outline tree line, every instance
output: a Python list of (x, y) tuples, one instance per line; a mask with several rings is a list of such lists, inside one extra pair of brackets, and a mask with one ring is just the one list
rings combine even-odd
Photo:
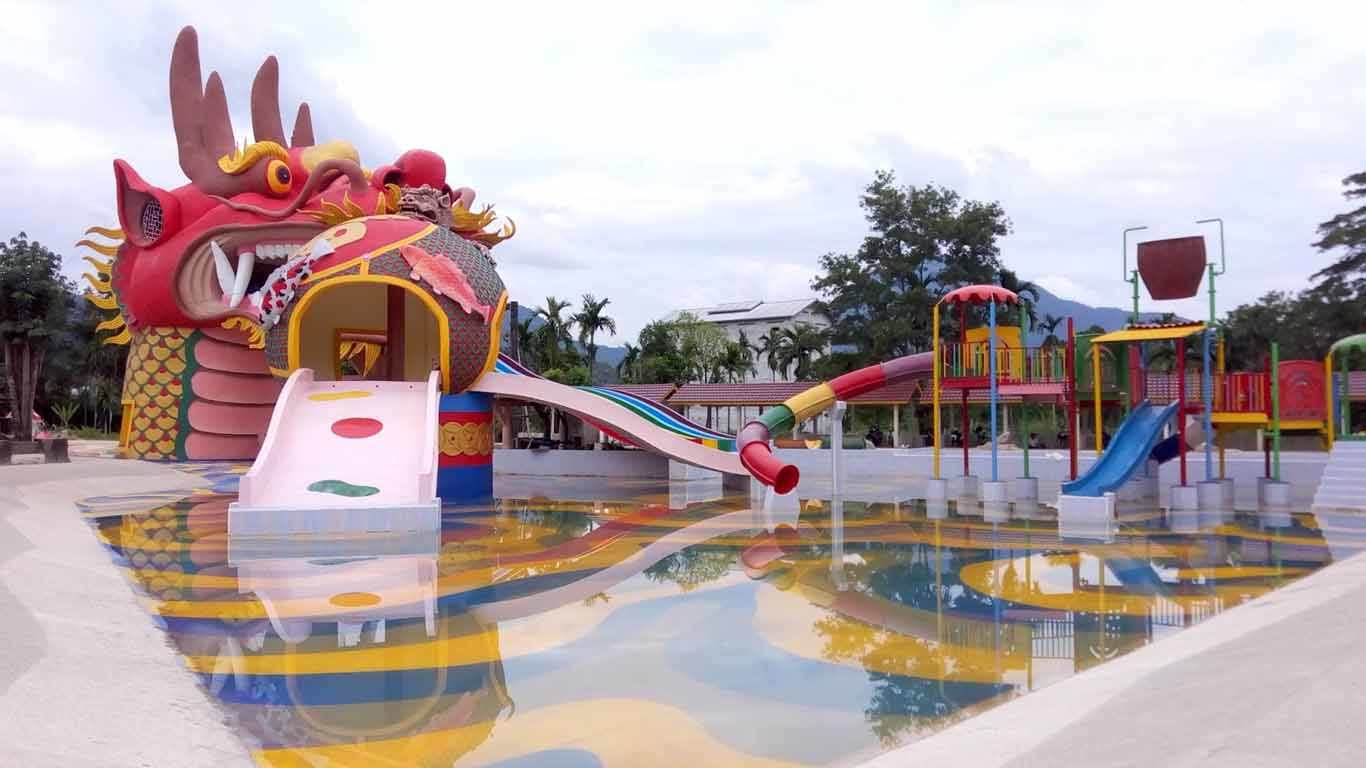
[(102, 344), (95, 327), (104, 319), (78, 292), (75, 285), (61, 274), (61, 256), (22, 232), (0, 245), (0, 347), (4, 347), (0, 367), (0, 414), (3, 431), (20, 440), (31, 439), (34, 433), (33, 413), (53, 426), (95, 436), (107, 434), (118, 429), (125, 348)]
[[(1034, 317), (1038, 289), (1002, 264), (999, 243), (1013, 228), (1000, 203), (964, 199), (957, 191), (938, 185), (899, 185), (892, 171), (878, 171), (858, 201), (870, 229), (855, 251), (822, 255), (811, 288), (822, 297), (817, 306), (832, 322), (828, 328), (803, 324), (776, 328), (752, 341), (743, 332), (734, 340), (720, 327), (688, 313), (646, 324), (613, 370), (597, 364), (600, 338), (616, 336), (616, 320), (605, 312), (611, 300), (584, 293), (579, 306), (553, 296), (510, 329), (524, 363), (555, 381), (578, 385), (617, 380), (627, 383), (743, 382), (756, 374), (758, 359), (783, 379), (824, 380), (865, 365), (930, 348), (932, 307), (950, 289), (973, 283), (998, 283), (1027, 299), (1028, 322), (1046, 335), (1046, 345), (1061, 343), (1057, 316)], [(18, 439), (29, 439), (33, 411), (55, 424), (98, 432), (116, 431), (123, 377), (124, 349), (102, 344), (94, 327), (102, 320), (61, 273), (61, 256), (21, 232), (0, 245), (0, 401), (0, 416), (9, 415), (6, 428)], [(1361, 332), (1366, 324), (1366, 171), (1344, 178), (1344, 197), (1356, 206), (1320, 224), (1313, 248), (1338, 255), (1332, 264), (1310, 276), (1308, 288), (1298, 291), (1276, 290), (1230, 311), (1221, 324), (1231, 369), (1260, 369), (1272, 341), (1279, 341), (1282, 359), (1321, 358), (1335, 339)], [(941, 332), (952, 337), (957, 331), (958, 313), (944, 313)], [(970, 325), (984, 320), (970, 314)]]

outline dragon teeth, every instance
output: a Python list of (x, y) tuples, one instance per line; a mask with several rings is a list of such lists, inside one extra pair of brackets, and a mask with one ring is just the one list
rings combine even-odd
[(232, 268), (225, 253), (216, 241), (210, 240), (210, 247), (214, 260), (216, 275), (223, 296), (228, 298), (232, 293), (236, 279)]

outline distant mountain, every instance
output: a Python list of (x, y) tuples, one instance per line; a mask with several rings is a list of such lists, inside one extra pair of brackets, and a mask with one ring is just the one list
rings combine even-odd
[[(1098, 325), (1107, 330), (1115, 330), (1123, 327), (1130, 322), (1132, 311), (1116, 307), (1094, 307), (1075, 301), (1059, 297), (1041, 287), (1037, 287), (1039, 298), (1035, 305), (1036, 316), (1041, 322), (1047, 314), (1064, 318), (1073, 317), (1075, 331), (1079, 333), (1094, 325)], [(1157, 321), (1162, 317), (1161, 313), (1140, 313), (1141, 320), (1148, 322)], [(1031, 341), (1040, 343), (1046, 335), (1036, 328), (1031, 334)], [(1059, 337), (1065, 336), (1065, 319), (1056, 332)]]

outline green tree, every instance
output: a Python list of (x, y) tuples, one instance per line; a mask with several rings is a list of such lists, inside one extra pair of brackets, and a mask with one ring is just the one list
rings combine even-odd
[(999, 203), (965, 200), (954, 190), (931, 184), (922, 187), (897, 185), (892, 171), (879, 171), (859, 201), (871, 230), (855, 253), (828, 253), (820, 258), (821, 273), (812, 281), (812, 288), (824, 296), (823, 309), (833, 322), (832, 342), (856, 347), (859, 362), (866, 364), (910, 353), (930, 346), (932, 308), (945, 292), (959, 286), (993, 281), (1001, 274), (998, 240), (1011, 232), (1011, 224)]
[(707, 322), (690, 313), (683, 312), (673, 322), (678, 342), (678, 348), (685, 364), (687, 380), (707, 383), (717, 381), (718, 364), (725, 352), (728, 340), (724, 331), (716, 324)]
[[(779, 369), (778, 362), (782, 354), (782, 350), (785, 338), (778, 327), (772, 327), (770, 332), (759, 337), (756, 353), (763, 356), (771, 374), (771, 380), (776, 380)], [(787, 378), (785, 372), (783, 378)]]
[[(1314, 274), (1311, 278), (1323, 281), (1327, 286), (1351, 284), (1357, 294), (1362, 292), (1362, 284), (1366, 279), (1366, 203), (1338, 215), (1318, 225), (1319, 240), (1312, 244), (1321, 251), (1345, 251), (1334, 263)], [(1345, 199), (1366, 201), (1366, 171), (1347, 176), (1343, 181)]]
[[(1038, 324), (1038, 319), (1035, 307), (1039, 299), (1039, 290), (1037, 285), (1030, 281), (1020, 279), (1012, 269), (1000, 268), (998, 275), (998, 281), (1001, 286), (1015, 293), (1022, 300), (1029, 327)], [(1005, 318), (1001, 320), (1002, 307), (998, 306), (998, 322), (1012, 326), (1019, 318), (1019, 308), (1010, 308)], [(1022, 328), (1022, 336), (1028, 333), (1029, 328)]]
[(583, 365), (574, 365), (563, 368), (554, 368), (546, 370), (542, 375), (547, 379), (570, 386), (583, 386), (591, 384), (588, 369)]
[(806, 323), (797, 323), (794, 327), (781, 329), (780, 334), (782, 341), (779, 346), (778, 362), (785, 375), (789, 368), (795, 366), (795, 379), (801, 381), (812, 380), (816, 357), (824, 353), (829, 343), (831, 333), (828, 329), (822, 328)]
[(685, 383), (688, 379), (688, 365), (682, 353), (676, 324), (668, 321), (655, 321), (646, 325), (641, 331), (638, 337), (639, 347), (639, 360), (637, 366), (637, 383)]
[(599, 300), (591, 293), (582, 295), (582, 308), (572, 316), (572, 322), (578, 326), (579, 342), (583, 344), (587, 355), (587, 368), (589, 372), (588, 384), (592, 385), (592, 375), (596, 365), (597, 347), (595, 339), (598, 332), (606, 331), (615, 337), (616, 331), (616, 321), (603, 313), (605, 306), (610, 303), (610, 299), (604, 298)]
[(564, 312), (572, 308), (572, 303), (547, 295), (544, 307), (535, 308), (535, 314), (541, 318), (543, 323), (535, 332), (534, 346), (537, 350), (541, 365), (546, 369), (560, 368), (577, 356), (573, 346), (571, 331), (574, 321), (572, 316), (566, 316)]
[(727, 340), (720, 358), (717, 362), (717, 369), (714, 373), (713, 380), (724, 381), (731, 383), (741, 383), (756, 372), (753, 360), (752, 352), (748, 346), (740, 342)]
[(33, 432), (32, 413), (46, 354), (50, 344), (65, 326), (69, 296), (73, 291), (71, 284), (60, 274), (61, 260), (58, 255), (21, 232), (0, 247), (0, 344), (3, 348), (7, 387), (13, 411), (16, 439), (32, 440)]
[(616, 367), (618, 376), (623, 383), (639, 383), (639, 369), (641, 349), (630, 342), (626, 342), (624, 346), (624, 353)]
[(1047, 348), (1062, 345), (1065, 341), (1057, 334), (1058, 328), (1065, 318), (1046, 313), (1043, 319), (1038, 324), (1037, 328), (1045, 334), (1042, 344), (1043, 347)]
[(542, 366), (539, 360), (538, 340), (535, 331), (534, 324), (537, 316), (533, 315), (517, 323), (511, 330), (517, 337), (517, 346), (519, 353), (519, 362), (533, 369), (539, 370)]

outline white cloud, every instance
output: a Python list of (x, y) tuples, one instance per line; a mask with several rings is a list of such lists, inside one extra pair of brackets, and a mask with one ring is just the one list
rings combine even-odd
[[(0, 80), (21, 90), (0, 129), (0, 169), (34, 179), (34, 200), (96, 211), (110, 206), (107, 153), (126, 156), (151, 179), (172, 186), (177, 177), (164, 89), (170, 45), (181, 23), (198, 24), (205, 67), (223, 70), (239, 131), (246, 128), (246, 94), (253, 68), (267, 52), (279, 54), (286, 99), (309, 96), (321, 135), (350, 138), (372, 164), (403, 148), (421, 146), (443, 153), (455, 183), (467, 183), (520, 225), (517, 238), (498, 247), (504, 275), (517, 298), (606, 294), (626, 335), (674, 307), (746, 297), (785, 298), (806, 293), (821, 253), (856, 248), (865, 230), (856, 196), (875, 168), (892, 167), (905, 182), (950, 184), (971, 197), (1002, 200), (1016, 227), (1002, 248), (1007, 265), (1066, 297), (1109, 306), (1127, 304), (1129, 287), (1117, 278), (1120, 230), (1135, 223), (1182, 235), (1193, 219), (1219, 214), (1227, 219), (1230, 271), (1218, 284), (1221, 307), (1298, 284), (1330, 259), (1310, 249), (1316, 224), (1345, 207), (1336, 182), (1361, 164), (1358, 128), (1366, 119), (1366, 54), (1358, 43), (1366, 6), (1304, 3), (1078, 3), (1058, 1), (1025, 4), (837, 3), (542, 4), (441, 4), (403, 13), (384, 3), (341, 4), (330, 17), (280, 4), (129, 3), (112, 31), (101, 9), (34, 3), (13, 17), (31, 20), (0, 60)], [(7, 211), (0, 223), (63, 244), (83, 225), (55, 214)], [(1170, 307), (1186, 314), (1203, 313), (1200, 299)]]

